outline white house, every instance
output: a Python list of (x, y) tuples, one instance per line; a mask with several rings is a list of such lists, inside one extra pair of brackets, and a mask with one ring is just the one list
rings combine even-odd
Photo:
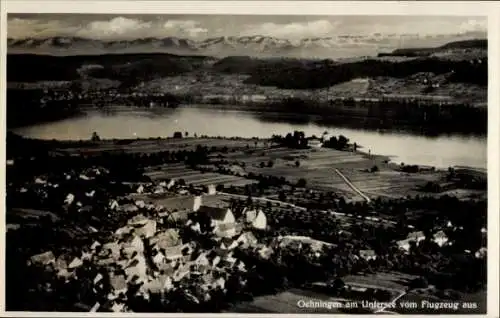
[(141, 238), (138, 235), (134, 235), (132, 236), (126, 240), (122, 246), (122, 251), (126, 254), (131, 256), (134, 252), (141, 253), (144, 251), (144, 244)]
[(119, 205), (117, 201), (116, 200), (112, 200), (110, 203), (109, 207), (111, 210), (115, 210), (119, 208)]
[(102, 246), (101, 245), (98, 241), (94, 241), (90, 248), (92, 249), (90, 250), (94, 250), (97, 249), (98, 246)]
[(131, 233), (134, 228), (134, 227), (130, 225), (127, 225), (117, 229), (114, 234), (115, 234), (115, 236), (119, 238), (123, 237), (123, 236)]
[(375, 260), (377, 257), (376, 253), (372, 250), (360, 250), (358, 255), (367, 261), (371, 260)]
[(55, 262), (55, 258), (54, 254), (50, 251), (35, 255), (33, 255), (30, 259), (31, 263), (34, 264), (49, 265), (47, 264), (53, 263)]
[(147, 220), (147, 222), (139, 227), (135, 229), (136, 234), (143, 238), (148, 238), (152, 237), (156, 233), (157, 225), (156, 221), (152, 220)]
[(203, 272), (209, 268), (210, 266), (210, 261), (207, 256), (207, 252), (203, 252), (195, 259), (194, 263), (197, 271), (202, 272)]
[(317, 139), (309, 139), (307, 145), (312, 148), (321, 148), (323, 146), (323, 142), (321, 140)]
[(209, 186), (208, 184), (207, 190), (207, 194), (210, 195), (215, 195), (216, 193), (216, 186), (214, 184), (210, 184)]
[(153, 250), (164, 250), (170, 247), (178, 246), (182, 244), (182, 240), (179, 236), (179, 232), (177, 229), (171, 228), (157, 234), (150, 239), (150, 245)]
[(410, 249), (410, 244), (411, 240), (407, 239), (403, 240), (401, 240), (397, 242), (397, 244), (399, 248), (405, 250), (405, 251), (409, 251)]
[(487, 253), (487, 248), (483, 247), (481, 248), (475, 253), (475, 257), (478, 258), (482, 259), (486, 257)]
[(146, 205), (144, 201), (142, 200), (138, 200), (134, 202), (136, 203), (135, 204), (137, 207), (142, 209), (145, 208)]
[(251, 225), (253, 228), (261, 230), (265, 230), (267, 227), (267, 218), (263, 211), (261, 209), (257, 210), (251, 209), (253, 210), (245, 210), (244, 214), (245, 214), (246, 223)]
[(236, 234), (235, 222), (236, 222), (234, 215), (230, 208), (226, 208), (205, 206), (201, 206), (198, 212), (207, 214), (211, 220), (211, 224), (214, 228), (214, 232), (216, 235), (224, 237), (233, 236)]
[(417, 244), (421, 241), (426, 239), (425, 234), (421, 231), (417, 231), (419, 232), (412, 232), (408, 234), (407, 239), (411, 241), (415, 241)]
[(76, 257), (69, 263), (68, 268), (70, 269), (74, 269), (79, 267), (83, 265), (83, 263), (81, 259), (77, 257)]
[(447, 243), (448, 242), (448, 238), (444, 232), (443, 231), (439, 231), (433, 235), (433, 241), (441, 247)]
[(247, 232), (243, 233), (227, 247), (231, 250), (239, 246), (243, 248), (247, 248), (257, 246), (258, 242), (257, 238), (254, 236), (252, 232)]
[(75, 196), (71, 193), (69, 193), (66, 197), (64, 203), (70, 205), (74, 202)]
[(135, 191), (139, 194), (145, 193), (144, 192), (144, 187), (145, 186), (141, 185), (137, 188), (137, 191)]
[(263, 211), (261, 210), (259, 210), (256, 217), (252, 222), (252, 227), (259, 230), (265, 230), (267, 227), (267, 218)]

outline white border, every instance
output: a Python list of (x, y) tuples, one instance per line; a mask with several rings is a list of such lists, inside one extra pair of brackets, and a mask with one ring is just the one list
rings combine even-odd
[[(500, 144), (499, 133), (500, 112), (499, 79), (500, 66), (498, 61), (500, 44), (500, 3), (473, 1), (454, 2), (450, 1), (413, 1), (409, 2), (395, 1), (332, 1), (328, 2), (314, 1), (143, 1), (54, 0), (50, 1), (40, 0), (2, 0), (0, 4), (1, 12), (0, 23), (0, 105), (5, 105), (6, 47), (6, 12), (13, 13), (76, 13), (145, 14), (217, 14), (296, 15), (421, 15), (488, 16), (489, 76), (489, 87), (488, 102), (489, 108), (488, 131), (488, 280), (488, 317), (498, 317), (498, 287), (499, 279), (498, 272), (499, 248), (498, 225), (500, 208), (499, 201), (499, 148)], [(222, 317), (249, 316), (244, 314), (152, 314), (74, 313), (4, 312), (4, 288), (0, 288), (0, 316), (25, 317), (92, 317), (96, 316), (113, 317)], [(5, 170), (0, 168), (1, 185), (0, 196), (5, 199)], [(0, 118), (3, 125), (0, 134), (5, 134), (5, 107), (1, 107)], [(5, 214), (2, 206), (1, 215), (0, 232), (5, 234)], [(5, 250), (5, 240), (0, 238), (0, 259), (4, 260)], [(0, 145), (0, 161), (5, 162), (5, 142)], [(4, 262), (1, 262), (0, 285), (5, 281)], [(267, 314), (253, 314), (257, 317), (279, 316)], [(334, 315), (338, 316), (354, 316), (352, 315)], [(331, 316), (319, 314), (315, 316)]]

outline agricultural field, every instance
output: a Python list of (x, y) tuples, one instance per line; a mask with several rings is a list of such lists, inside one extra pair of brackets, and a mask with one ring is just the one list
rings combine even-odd
[[(147, 203), (152, 203), (156, 205), (163, 206), (166, 210), (170, 211), (192, 209), (193, 205), (193, 195), (166, 194), (159, 195), (149, 194), (135, 194), (127, 197), (134, 200), (142, 200)], [(216, 195), (206, 195), (202, 197), (202, 204), (213, 206), (229, 206), (229, 197), (222, 195)]]
[[(439, 173), (427, 174), (420, 173), (416, 174), (406, 174), (394, 170), (393, 165), (386, 163), (387, 158), (382, 156), (369, 156), (362, 153), (356, 153), (323, 148), (317, 149), (300, 150), (284, 148), (261, 148), (257, 149), (251, 149), (252, 153), (238, 151), (224, 155), (224, 159), (231, 162), (235, 161), (244, 164), (244, 172), (249, 173), (278, 176), (283, 176), (288, 180), (295, 182), (302, 178), (306, 179), (308, 187), (319, 190), (339, 192), (353, 199), (359, 195), (333, 170), (338, 169), (361, 191), (370, 197), (385, 196), (405, 196), (409, 194), (415, 194), (417, 185), (422, 185), (429, 181), (436, 181), (441, 177)], [(380, 171), (371, 173), (366, 170), (371, 168), (376, 165)], [(271, 168), (267, 166), (261, 167), (262, 161), (266, 164), (270, 161), (274, 162)], [(295, 165), (297, 160), (300, 166)]]
[(397, 272), (379, 272), (379, 273), (363, 275), (350, 275), (342, 278), (345, 284), (358, 287), (359, 287), (388, 290), (389, 291), (399, 293), (405, 291), (408, 285), (413, 279), (417, 278), (417, 276), (405, 274)]
[(153, 167), (149, 168), (145, 175), (152, 179), (153, 181), (168, 180), (173, 179), (180, 180), (180, 179), (184, 180), (186, 184), (191, 184), (195, 186), (207, 186), (211, 184), (215, 185), (234, 186), (244, 186), (248, 184), (257, 183), (257, 180), (250, 180), (239, 176), (227, 175), (214, 172), (202, 172), (190, 169), (182, 163), (180, 164), (171, 164)]
[[(265, 175), (285, 178), (289, 181), (296, 182), (300, 179), (306, 179), (308, 189), (318, 190), (326, 192), (331, 191), (342, 195), (351, 200), (361, 200), (361, 196), (346, 183), (334, 170), (337, 169), (357, 188), (365, 195), (372, 198), (380, 196), (393, 197), (400, 197), (419, 194), (417, 187), (425, 184), (430, 181), (438, 181), (442, 176), (443, 172), (407, 174), (396, 170), (397, 166), (388, 162), (388, 156), (370, 156), (361, 152), (340, 151), (326, 148), (306, 149), (292, 149), (284, 147), (277, 147), (268, 140), (211, 138), (188, 138), (147, 139), (124, 141), (103, 140), (94, 146), (78, 147), (68, 143), (68, 147), (61, 146), (57, 151), (69, 153), (117, 152), (138, 153), (151, 153), (163, 151), (194, 150), (199, 145), (218, 148), (227, 147), (227, 151), (212, 152), (209, 156), (211, 163), (208, 167), (214, 171), (204, 172), (191, 169), (182, 164), (170, 164), (147, 168), (146, 174), (154, 181), (169, 179), (182, 179), (188, 184), (203, 186), (209, 184), (240, 187), (258, 182), (241, 177), (246, 174)], [(216, 165), (228, 169), (231, 173), (218, 173)], [(374, 165), (379, 169), (375, 172), (368, 172)]]
[(83, 147), (74, 147), (68, 143), (68, 147), (64, 147), (64, 143), (57, 151), (61, 153), (75, 154), (82, 153), (116, 152), (137, 153), (152, 153), (164, 151), (195, 150), (198, 145), (205, 146), (209, 148), (213, 147), (246, 148), (247, 145), (252, 145), (253, 141), (249, 139), (234, 139), (212, 138), (194, 138), (189, 137), (185, 138), (156, 138), (132, 140), (103, 140), (89, 146)]

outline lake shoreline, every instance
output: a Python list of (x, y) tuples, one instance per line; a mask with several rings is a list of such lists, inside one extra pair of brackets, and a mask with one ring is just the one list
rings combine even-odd
[(267, 139), (276, 134), (283, 136), (296, 130), (305, 132), (306, 136), (322, 136), (325, 131), (331, 136), (345, 135), (351, 141), (363, 146), (362, 151), (373, 154), (389, 155), (392, 162), (440, 167), (446, 168), (455, 165), (472, 166), (486, 168), (486, 136), (462, 135), (430, 136), (422, 134), (414, 134), (404, 131), (345, 128), (345, 125), (329, 125), (306, 121), (285, 120), (281, 121), (263, 120), (260, 113), (244, 111), (225, 111), (192, 107), (173, 109), (149, 109), (121, 107), (115, 107), (102, 112), (90, 106), (81, 116), (60, 121), (36, 125), (24, 128), (8, 129), (8, 131), (30, 138), (46, 140), (89, 140), (93, 132), (97, 132), (102, 139), (124, 139), (135, 140), (139, 138), (152, 140), (173, 136), (174, 132), (181, 132), (184, 138), (187, 132), (190, 138), (203, 135), (229, 139), (235, 137)]
[(234, 113), (245, 113), (255, 115), (259, 120), (268, 122), (279, 123), (304, 124), (315, 124), (326, 127), (333, 126), (350, 129), (359, 129), (383, 133), (394, 133), (411, 134), (417, 136), (435, 137), (444, 136), (463, 136), (486, 137), (487, 133), (476, 132), (472, 131), (468, 132), (462, 131), (439, 131), (423, 127), (419, 127), (402, 123), (388, 122), (384, 124), (377, 118), (366, 118), (365, 116), (343, 115), (337, 115), (303, 114), (273, 110), (259, 106), (255, 106), (238, 104), (234, 105), (220, 104), (183, 104), (176, 108), (152, 108), (114, 105), (103, 108), (91, 105), (87, 105), (83, 107), (79, 107), (79, 112), (74, 116), (96, 111), (111, 115), (116, 114), (139, 113), (156, 114), (160, 115), (185, 109), (196, 109)]

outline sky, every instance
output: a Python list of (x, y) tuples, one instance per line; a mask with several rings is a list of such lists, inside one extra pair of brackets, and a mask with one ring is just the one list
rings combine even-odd
[(176, 37), (197, 40), (221, 36), (231, 36), (260, 35), (292, 40), (297, 39), (320, 37), (334, 37), (344, 35), (367, 37), (379, 37), (409, 35), (420, 37), (461, 36), (485, 36), (487, 27), (487, 19), (482, 17), (406, 16), (281, 16), (193, 15), (116, 15), (102, 14), (98, 15), (80, 14), (9, 14), (7, 36), (14, 39), (33, 38), (43, 38), (57, 36), (77, 36), (91, 39), (110, 40), (123, 40), (150, 37)]

